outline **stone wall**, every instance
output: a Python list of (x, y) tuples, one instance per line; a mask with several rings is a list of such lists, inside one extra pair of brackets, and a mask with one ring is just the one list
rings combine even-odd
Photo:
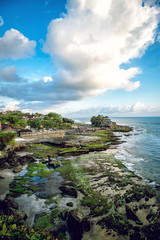
[(21, 138), (28, 139), (39, 138), (43, 138), (58, 137), (64, 137), (65, 135), (65, 134), (64, 130), (47, 130), (45, 131), (29, 132), (22, 132), (20, 135)]

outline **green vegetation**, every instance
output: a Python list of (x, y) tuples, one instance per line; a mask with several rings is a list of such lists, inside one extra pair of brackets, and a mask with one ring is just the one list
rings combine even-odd
[[(32, 194), (40, 190), (41, 186), (38, 185), (40, 179), (46, 178), (53, 174), (54, 170), (51, 170), (47, 168), (45, 164), (39, 163), (30, 163), (27, 168), (28, 171), (27, 172), (24, 176), (21, 177), (21, 176), (14, 178), (13, 182), (9, 185), (10, 195), (14, 197), (17, 197), (23, 194)], [(36, 181), (35, 179), (36, 176)]]
[(93, 116), (91, 119), (92, 126), (97, 127), (110, 127), (111, 120), (106, 116), (107, 117), (101, 116), (103, 115), (99, 115), (97, 116)]
[(41, 126), (41, 120), (37, 118), (36, 119), (30, 120), (28, 121), (28, 125), (32, 128), (38, 128), (38, 130)]
[(6, 145), (11, 143), (12, 141), (13, 143), (14, 138), (18, 135), (16, 133), (12, 132), (0, 132), (0, 150), (3, 150), (6, 146)]
[(45, 115), (38, 113), (33, 114), (27, 113), (23, 113), (19, 111), (9, 111), (2, 113), (1, 111), (0, 116), (0, 120), (2, 124), (7, 124), (11, 127), (17, 129), (23, 129), (27, 126), (29, 126), (32, 128), (38, 128), (36, 129), (44, 128), (48, 129), (52, 128), (63, 129), (70, 129), (72, 125), (75, 122), (71, 119), (66, 118), (62, 118), (62, 116), (56, 113), (51, 112), (46, 115)]
[(23, 220), (19, 221), (15, 219), (11, 216), (7, 216), (3, 215), (1, 216), (0, 217), (0, 239), (15, 240), (50, 240), (54, 239), (52, 235), (50, 233), (46, 232), (38, 231), (32, 228), (30, 229), (25, 227), (24, 222)]

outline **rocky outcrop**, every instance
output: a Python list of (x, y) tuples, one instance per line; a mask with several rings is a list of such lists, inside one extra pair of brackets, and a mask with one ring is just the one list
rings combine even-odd
[(23, 211), (18, 210), (18, 205), (15, 201), (14, 198), (13, 198), (9, 195), (7, 195), (5, 199), (2, 201), (0, 201), (0, 212), (1, 216), (3, 214), (8, 215), (12, 215), (15, 219), (20, 220), (26, 220), (27, 216)]
[(77, 192), (75, 188), (74, 189), (73, 185), (70, 185), (72, 184), (65, 182), (67, 183), (63, 183), (59, 188), (64, 194), (72, 196), (76, 198), (77, 198)]
[(1, 170), (6, 169), (10, 169), (14, 168), (13, 172), (17, 173), (21, 171), (22, 170), (22, 166), (31, 162), (35, 162), (36, 161), (34, 157), (30, 155), (21, 156), (23, 157), (17, 155), (15, 151), (11, 151), (10, 149), (6, 149), (6, 151), (7, 152), (3, 153), (3, 158), (0, 158), (0, 168)]
[(125, 207), (126, 209), (127, 218), (132, 220), (135, 221), (139, 222), (139, 224), (143, 224), (142, 223), (136, 214), (136, 213), (133, 208), (133, 207), (128, 204), (127, 203)]
[(90, 229), (90, 222), (86, 219), (84, 217), (83, 213), (81, 212), (77, 209), (73, 210), (72, 209), (69, 213), (68, 218), (67, 224), (68, 222), (68, 228), (73, 240), (81, 240), (82, 236), (84, 231), (89, 231)]
[(50, 167), (56, 168), (60, 166), (60, 162), (58, 161), (53, 160), (49, 162), (48, 165)]
[(20, 166), (15, 167), (13, 170), (14, 173), (18, 173), (21, 172), (22, 168), (22, 165), (18, 165)]
[(24, 155), (26, 156), (22, 156), (19, 160), (20, 164), (23, 165), (24, 165), (28, 163), (35, 162), (36, 160), (33, 156), (29, 155)]

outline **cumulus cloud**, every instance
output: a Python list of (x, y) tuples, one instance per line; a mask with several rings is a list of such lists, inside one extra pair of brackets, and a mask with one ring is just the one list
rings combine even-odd
[(146, 0), (142, 5), (142, 1), (138, 0), (120, 0), (116, 1), (110, 0), (68, 0), (67, 7), (67, 14), (63, 16), (65, 17), (50, 21), (46, 41), (43, 48), (45, 52), (50, 54), (58, 68), (58, 72), (53, 76), (56, 87), (65, 86), (68, 90), (70, 96), (70, 89), (74, 95), (78, 99), (90, 96), (95, 96), (109, 89), (115, 90), (118, 89), (123, 89), (127, 91), (132, 91), (140, 86), (140, 81), (131, 81), (135, 76), (141, 72), (139, 68), (122, 69), (121, 66), (124, 63), (128, 63), (131, 59), (141, 57), (149, 45), (154, 43), (155, 33), (158, 23), (158, 15), (159, 9), (155, 6), (151, 7)]
[[(0, 71), (1, 86), (0, 87), (0, 95), (13, 98), (19, 101), (23, 100), (26, 102), (25, 109), (33, 108), (42, 110), (42, 109), (70, 101), (77, 101), (89, 97), (96, 96), (109, 89), (115, 90), (118, 89), (123, 89), (127, 91), (132, 91), (140, 86), (140, 82), (133, 80), (136, 75), (142, 73), (138, 67), (122, 68), (123, 63), (127, 63), (132, 59), (137, 58), (142, 56), (149, 45), (154, 43), (156, 29), (158, 24), (158, 20), (159, 8), (146, 3), (139, 0), (117, 0), (69, 0), (66, 6), (67, 10), (67, 14), (58, 19), (52, 20), (49, 25), (46, 41), (44, 44), (44, 51), (50, 54), (54, 62), (57, 72), (52, 76), (45, 76), (38, 81), (32, 82), (23, 78), (18, 75), (13, 67), (8, 67)], [(26, 57), (33, 54), (36, 43), (28, 39), (15, 29), (10, 29), (0, 40), (0, 58), (9, 58), (17, 59), (22, 57)], [(118, 111), (122, 111), (131, 110), (128, 105), (125, 110), (123, 105)], [(115, 111), (112, 105), (111, 111)], [(34, 107), (31, 103), (35, 102)], [(11, 86), (8, 84), (12, 82)]]
[(17, 82), (16, 83), (20, 81), (21, 79), (19, 75), (18, 75), (16, 71), (16, 67), (14, 66), (10, 66), (6, 67), (4, 69), (0, 69), (0, 80), (2, 81), (11, 82), (9, 83), (13, 82)]
[(0, 25), (1, 27), (4, 23), (2, 16), (0, 16)]
[(1, 38), (0, 39), (0, 59), (5, 59), (10, 58), (16, 60), (22, 58), (24, 58), (29, 57), (29, 56), (34, 54), (34, 50), (36, 46), (36, 42), (35, 41), (31, 41), (27, 38), (21, 33), (17, 30), (13, 29), (9, 29), (11, 30), (6, 31), (3, 37)]
[(48, 82), (52, 82), (53, 81), (52, 77), (44, 76), (44, 79), (43, 79), (45, 83)]
[(101, 114), (111, 116), (149, 116), (155, 114), (155, 116), (159, 116), (160, 110), (160, 106), (146, 105), (144, 103), (140, 102), (136, 102), (135, 104), (129, 105), (123, 105), (119, 106), (114, 105), (106, 106), (97, 106), (80, 110), (76, 112), (68, 113), (67, 115), (71, 117), (92, 117), (90, 116)]
[(19, 102), (17, 101), (12, 101), (8, 103), (4, 106), (0, 108), (2, 112), (3, 111), (11, 111), (18, 110), (19, 109), (18, 104), (19, 106)]

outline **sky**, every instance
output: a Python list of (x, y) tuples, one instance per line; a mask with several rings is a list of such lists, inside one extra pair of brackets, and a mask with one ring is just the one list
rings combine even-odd
[(15, 110), (19, 110), (25, 112), (40, 112), (46, 114), (49, 112), (56, 112), (64, 116), (75, 117), (89, 117), (94, 115), (103, 114), (114, 117), (156, 116), (160, 116), (160, 1), (154, 0), (53, 0), (0, 0), (0, 111)]

